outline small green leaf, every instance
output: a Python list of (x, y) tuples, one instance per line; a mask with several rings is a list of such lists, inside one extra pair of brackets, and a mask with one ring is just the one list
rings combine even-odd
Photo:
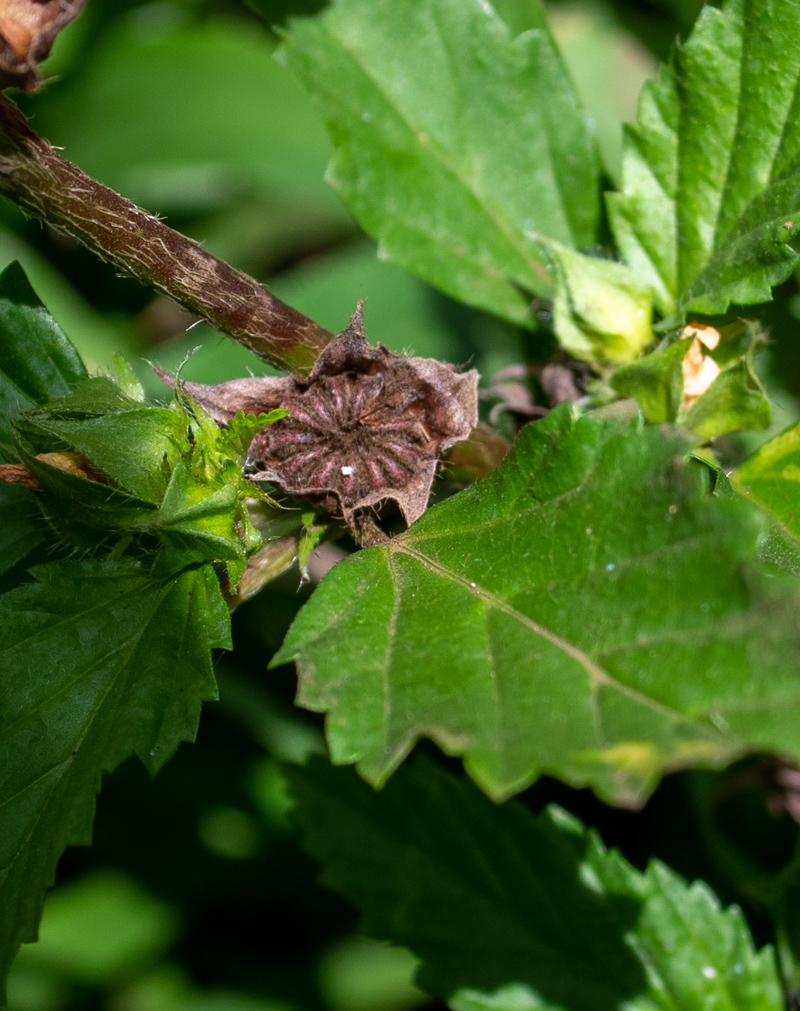
[(0, 596), (0, 620), (3, 628), (2, 663), (5, 676), (0, 687), (0, 766), (3, 770), (0, 803), (4, 816), (0, 847), (0, 977), (3, 981), (20, 941), (34, 941), (45, 889), (52, 884), (57, 860), (67, 845), (88, 844), (100, 777), (135, 752), (153, 774), (169, 759), (181, 741), (194, 739), (201, 701), (216, 697), (210, 649), (230, 647), (229, 620), (215, 574), (210, 566), (183, 572), (178, 578), (158, 583), (139, 564), (126, 560), (115, 562), (57, 563), (32, 570), (37, 581)]
[(188, 565), (208, 561), (224, 561), (234, 566), (231, 576), (242, 574), (248, 553), (259, 549), (263, 539), (251, 522), (244, 501), (263, 494), (241, 475), (252, 436), (287, 413), (281, 410), (255, 416), (240, 412), (222, 429), (180, 386), (170, 407), (158, 407), (129, 398), (111, 378), (99, 377), (80, 382), (69, 396), (17, 417), (14, 430), (39, 452), (67, 450), (82, 455), (99, 473), (96, 481), (65, 472), (23, 450), (24, 461), (45, 489), (39, 500), (43, 513), (67, 540), (83, 548), (95, 548), (101, 539), (140, 534), (159, 537), (162, 546), (157, 572), (162, 578)]
[(781, 523), (785, 530), (800, 542), (800, 422), (767, 442), (744, 462), (731, 476), (735, 488), (751, 497), (770, 512)]
[(142, 385), (127, 360), (122, 355), (116, 354), (114, 358), (113, 367), (113, 375), (116, 383), (125, 396), (133, 400), (144, 402), (145, 394)]
[(697, 764), (718, 765), (751, 746), (800, 756), (800, 739), (792, 707), (800, 695), (799, 644), (793, 584), (767, 580), (754, 563), (765, 520), (741, 499), (719, 500), (708, 495), (704, 468), (680, 462), (689, 447), (676, 431), (647, 428), (618, 410), (576, 417), (564, 406), (523, 429), (510, 456), (494, 474), (429, 511), (404, 534), (350, 557), (331, 571), (299, 615), (274, 663), (298, 661), (301, 706), (327, 713), (328, 746), (336, 763), (355, 762), (370, 782), (383, 783), (422, 735), (431, 737), (449, 754), (462, 755), (473, 778), (494, 797), (508, 796), (546, 771), (576, 785), (591, 784), (606, 800), (640, 803), (665, 769)]
[(551, 37), (538, 0), (530, 0), (534, 28), (516, 37), (486, 0), (336, 0), (320, 18), (295, 21), (282, 55), (311, 92), (321, 109), (337, 150), (327, 176), (365, 229), (380, 240), (380, 255), (433, 283), (458, 299), (530, 327), (530, 292), (550, 298), (554, 289), (536, 239), (537, 234), (580, 249), (596, 242), (598, 189), (596, 156), (576, 94)]
[(757, 324), (737, 322), (718, 330), (719, 344), (711, 351), (695, 338), (694, 347), (699, 347), (704, 361), (710, 357), (718, 373), (703, 393), (691, 398), (684, 399), (684, 369), (686, 356), (694, 350), (691, 330), (686, 338), (680, 335), (654, 352), (614, 372), (609, 381), (612, 388), (622, 396), (636, 397), (647, 421), (653, 423), (676, 421), (693, 431), (704, 442), (727, 433), (745, 430), (762, 430), (770, 426), (771, 416), (770, 404), (753, 364), (754, 349), (763, 338)]
[(179, 557), (186, 556), (193, 561), (213, 559), (236, 562), (244, 558), (244, 546), (236, 535), (236, 509), (238, 501), (237, 483), (227, 483), (215, 489), (197, 480), (189, 461), (181, 461), (174, 471), (168, 488), (157, 515), (157, 531), (180, 548)]
[(739, 361), (723, 370), (709, 388), (683, 416), (680, 421), (693, 431), (704, 441), (732, 432), (747, 430), (763, 430), (769, 427), (771, 420), (771, 408), (764, 389), (753, 367), (751, 354), (749, 353)]
[(763, 558), (800, 577), (800, 422), (789, 428), (763, 445), (730, 475), (730, 482), (735, 490), (749, 498), (766, 511), (773, 521), (762, 549)]
[(636, 358), (652, 340), (650, 295), (628, 268), (612, 261), (583, 255), (553, 241), (542, 240), (540, 244), (545, 258), (557, 278), (554, 302), (555, 330), (562, 345), (576, 358), (588, 361), (619, 363), (629, 362)]
[(650, 423), (660, 423), (676, 420), (681, 410), (683, 398), (683, 381), (682, 366), (691, 342), (678, 340), (614, 371), (609, 383), (621, 397), (635, 397), (638, 401), (646, 420)]
[(115, 540), (119, 534), (150, 529), (154, 524), (156, 505), (99, 482), (87, 480), (27, 454), (22, 453), (23, 461), (44, 489), (36, 495), (36, 502), (44, 518), (67, 544), (89, 551), (96, 551), (102, 544), (105, 536)]
[(646, 85), (641, 96), (637, 126), (628, 128), (624, 147), (622, 192), (607, 197), (612, 230), (628, 264), (651, 289), (662, 314), (723, 313), (730, 303), (749, 304), (769, 299), (771, 287), (785, 279), (799, 259), (791, 244), (800, 229), (800, 120), (797, 95), (800, 78), (800, 3), (796, 0), (728, 0), (722, 10), (705, 6), (686, 44), (676, 46), (673, 64), (664, 68), (658, 81)]
[(0, 455), (11, 462), (18, 459), (9, 421), (18, 413), (55, 398), (66, 396), (75, 384), (86, 377), (86, 371), (76, 351), (32, 289), (20, 265), (15, 261), (0, 274)]
[(95, 377), (78, 385), (69, 397), (48, 404), (19, 418), (15, 427), (41, 452), (64, 445), (83, 455), (93, 464), (134, 496), (156, 505), (163, 497), (172, 467), (180, 456), (180, 444), (188, 441), (185, 420), (177, 411), (132, 400), (108, 377)]
[(324, 865), (322, 882), (344, 894), (363, 912), (363, 932), (408, 947), (422, 959), (419, 984), (458, 1011), (655, 1011), (685, 1011), (688, 1007), (732, 1011), (780, 1011), (785, 1006), (771, 948), (757, 953), (739, 909), (724, 910), (704, 883), (690, 885), (657, 861), (640, 873), (570, 816), (554, 808), (537, 817), (517, 802), (495, 807), (468, 782), (455, 779), (428, 761), (416, 759), (377, 794), (348, 770), (336, 770), (320, 760), (287, 771), (298, 803), (292, 815), (302, 828), (306, 848)]

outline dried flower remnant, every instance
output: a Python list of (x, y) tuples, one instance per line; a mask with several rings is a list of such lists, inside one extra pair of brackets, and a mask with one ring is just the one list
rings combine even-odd
[(715, 328), (701, 324), (693, 323), (686, 326), (681, 334), (681, 340), (691, 339), (692, 343), (683, 360), (682, 366), (683, 380), (683, 392), (682, 413), (685, 413), (710, 386), (720, 373), (720, 368), (713, 358), (707, 355), (706, 350), (714, 350), (720, 342), (720, 333)]
[[(185, 388), (214, 419), (224, 424), (238, 411), (257, 413), (282, 407), (289, 415), (255, 435), (246, 460), (258, 477), (274, 482), (287, 493), (313, 501), (353, 526), (355, 514), (386, 500), (395, 500), (409, 525), (425, 511), (438, 461), (449, 446), (467, 438), (477, 422), (477, 371), (458, 373), (452, 365), (431, 359), (399, 356), (380, 344), (372, 347), (363, 334), (363, 307), (360, 303), (347, 328), (324, 349), (309, 377), (248, 378), (211, 386), (186, 383)], [(175, 382), (158, 370), (170, 386)]]
[(65, 27), (79, 15), (86, 0), (0, 0), (0, 88), (17, 87), (33, 92), (40, 84), (38, 66), (49, 54), (56, 37)]
[[(106, 480), (100, 472), (93, 468), (87, 459), (80, 454), (70, 453), (42, 453), (35, 455), (37, 459), (50, 466), (75, 476), (102, 483)], [(41, 486), (38, 480), (24, 464), (0, 464), (0, 482), (19, 484), (32, 490), (41, 491)]]

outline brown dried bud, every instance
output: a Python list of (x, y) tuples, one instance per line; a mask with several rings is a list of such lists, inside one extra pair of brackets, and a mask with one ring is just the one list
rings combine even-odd
[[(209, 387), (186, 383), (185, 388), (215, 420), (225, 423), (239, 410), (254, 414), (282, 406), (289, 416), (262, 430), (253, 440), (247, 460), (259, 477), (274, 482), (288, 494), (313, 500), (352, 525), (354, 513), (388, 499), (396, 501), (409, 525), (425, 511), (438, 460), (448, 447), (467, 437), (477, 422), (477, 372), (456, 373), (454, 366), (431, 359), (401, 357), (380, 344), (372, 347), (363, 335), (363, 306), (361, 302), (348, 327), (325, 347), (308, 378), (248, 378)], [(158, 372), (171, 386), (175, 382)]]
[(40, 83), (37, 66), (49, 55), (53, 42), (62, 29), (79, 15), (86, 0), (0, 0), (0, 88), (17, 87), (34, 92)]

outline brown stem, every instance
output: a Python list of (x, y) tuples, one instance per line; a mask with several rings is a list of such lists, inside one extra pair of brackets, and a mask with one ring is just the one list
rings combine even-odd
[(24, 116), (10, 100), (0, 94), (0, 192), (33, 215), (74, 238), (120, 270), (161, 291), (273, 365), (306, 375), (332, 335), (317, 323), (270, 294), (257, 281), (203, 250), (199, 244), (170, 228), (155, 217), (82, 172), (31, 130)]
[[(162, 221), (82, 172), (31, 130), (24, 116), (10, 100), (0, 93), (0, 192), (42, 221), (78, 240), (101, 258), (145, 284), (160, 290), (231, 338), (245, 345), (267, 362), (296, 373), (309, 374), (319, 353), (333, 337), (326, 329), (266, 291), (256, 280), (203, 250), (199, 244), (165, 225)], [(508, 450), (508, 442), (480, 425), (467, 440), (452, 448), (449, 455), (449, 467), (454, 477), (469, 482), (494, 470)], [(10, 473), (0, 480), (19, 480)]]

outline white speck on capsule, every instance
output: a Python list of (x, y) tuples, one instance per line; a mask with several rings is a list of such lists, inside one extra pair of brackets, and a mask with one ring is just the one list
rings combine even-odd
[(350, 476), (354, 473), (355, 469), (353, 466), (342, 466), (340, 470), (343, 476)]

